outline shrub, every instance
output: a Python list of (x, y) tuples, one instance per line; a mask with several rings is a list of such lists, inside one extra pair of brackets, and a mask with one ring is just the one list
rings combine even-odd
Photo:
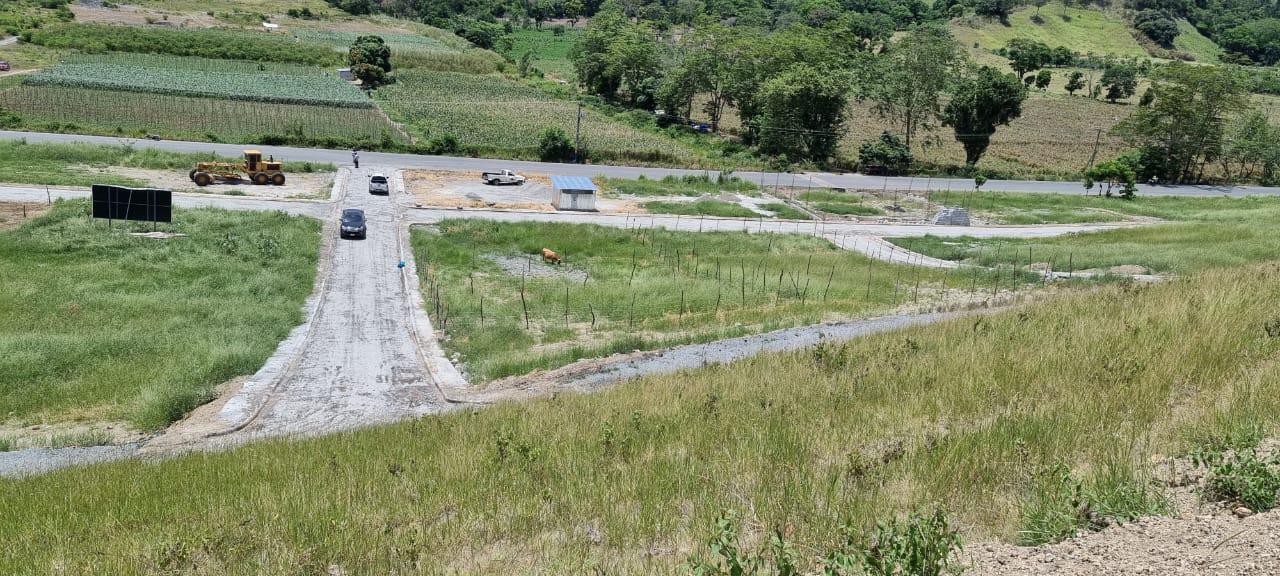
[(871, 167), (881, 167), (890, 174), (895, 174), (903, 172), (909, 167), (912, 161), (912, 156), (910, 150), (900, 137), (885, 130), (877, 140), (865, 142), (859, 148), (859, 166), (865, 172)]
[(1196, 462), (1209, 468), (1203, 494), (1207, 499), (1224, 500), (1243, 505), (1253, 511), (1266, 511), (1275, 507), (1280, 489), (1280, 457), (1263, 458), (1258, 455), (1254, 447), (1233, 450), (1228, 452), (1208, 451), (1195, 455)]
[(564, 130), (557, 127), (550, 127), (543, 131), (539, 143), (539, 156), (544, 161), (565, 161), (572, 158), (574, 149)]

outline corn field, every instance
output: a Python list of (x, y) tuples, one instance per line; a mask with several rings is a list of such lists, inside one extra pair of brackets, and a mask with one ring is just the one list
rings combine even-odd
[(191, 138), (221, 141), (251, 142), (268, 135), (292, 136), (305, 138), (379, 141), (386, 135), (398, 139), (398, 133), (376, 109), (368, 109), (255, 102), (54, 86), (22, 85), (0, 93), (0, 105), (20, 116), (28, 127), (93, 131), (98, 133), (152, 134), (173, 138)]
[[(376, 97), (389, 115), (422, 141), (450, 134), (458, 138), (461, 143), (482, 150), (502, 150), (519, 157), (536, 157), (540, 137), (547, 128), (558, 127), (573, 139), (578, 106), (576, 102), (554, 98), (535, 88), (514, 82), (498, 75), (479, 75), (411, 70), (399, 74), (396, 83), (379, 89)], [(692, 159), (692, 152), (680, 144), (657, 135), (627, 125), (585, 108), (581, 122), (582, 145), (594, 158), (625, 159), (644, 161), (675, 161)]]
[(113, 90), (183, 96), (220, 98), (249, 101), (359, 108), (373, 108), (372, 101), (356, 87), (321, 69), (278, 66), (289, 73), (273, 73), (253, 63), (221, 63), (217, 60), (198, 58), (172, 58), (149, 56), (114, 55), (64, 63), (42, 71), (26, 80), (25, 84)]

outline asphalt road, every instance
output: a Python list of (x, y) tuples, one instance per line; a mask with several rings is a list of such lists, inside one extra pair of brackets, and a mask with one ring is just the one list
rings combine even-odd
[[(372, 152), (361, 152), (361, 163), (402, 168), (479, 171), (507, 168), (524, 172), (537, 172), (594, 177), (599, 175), (622, 178), (636, 178), (643, 175), (652, 179), (672, 175), (715, 173), (711, 171), (601, 165), (583, 165)], [(215, 152), (224, 156), (239, 157), (245, 148), (252, 147), (284, 161), (304, 161), (346, 164), (351, 163), (351, 151), (272, 146), (223, 144), (46, 133), (0, 131), (0, 139), (24, 138), (31, 142), (84, 142), (110, 144), (123, 144), (181, 152)], [(765, 172), (735, 172), (735, 176), (766, 186), (807, 186), (907, 191), (946, 190), (969, 190), (974, 185), (972, 179), (913, 177), (885, 177), (814, 172), (799, 174)], [(1218, 187), (1214, 186), (1161, 186), (1139, 185), (1138, 195), (1161, 196), (1280, 195), (1280, 188), (1251, 186)], [(1085, 191), (1079, 181), (1027, 181), (989, 180), (982, 190), (1046, 193), (1080, 194)]]

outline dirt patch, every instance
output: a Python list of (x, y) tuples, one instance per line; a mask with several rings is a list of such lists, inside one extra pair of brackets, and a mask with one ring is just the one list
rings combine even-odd
[(1075, 272), (1085, 275), (1104, 275), (1108, 274), (1120, 276), (1141, 276), (1151, 274), (1151, 271), (1141, 265), (1128, 264), (1126, 265), (1118, 265), (1105, 268), (1096, 268), (1080, 270)]
[(269, 185), (265, 186), (256, 185), (249, 181), (217, 183), (204, 187), (198, 187), (190, 179), (185, 171), (177, 170), (156, 170), (120, 167), (100, 167), (78, 166), (77, 169), (88, 172), (106, 174), (135, 179), (146, 182), (149, 186), (168, 189), (178, 192), (245, 196), (282, 199), (327, 199), (332, 186), (334, 175), (330, 172), (300, 173), (286, 173), (287, 179), (286, 184), (282, 186)]
[(47, 205), (40, 203), (22, 203), (0, 202), (0, 230), (17, 227), (26, 220), (40, 215), (48, 209)]
[(152, 25), (174, 27), (191, 27), (204, 28), (217, 26), (221, 23), (217, 19), (204, 13), (182, 13), (158, 11), (130, 5), (119, 5), (113, 8), (73, 3), (70, 8), (78, 22), (89, 22), (122, 24), (140, 26)]
[(521, 186), (491, 186), (482, 182), (480, 172), (424, 170), (408, 170), (403, 173), (407, 192), (413, 195), (416, 203), (423, 206), (454, 208), (486, 208), (553, 211), (550, 180), (546, 174), (525, 173), (527, 181)]
[(484, 257), (495, 263), (506, 273), (513, 276), (519, 276), (563, 278), (578, 282), (582, 282), (586, 277), (586, 271), (575, 269), (567, 265), (553, 265), (545, 262), (542, 258), (528, 255), (515, 256), (491, 254)]
[(96, 421), (92, 422), (61, 422), (24, 425), (18, 423), (0, 424), (0, 437), (14, 443), (14, 449), (18, 449), (104, 445), (119, 445), (139, 442), (146, 437), (145, 433), (134, 428), (125, 422), (115, 421)]

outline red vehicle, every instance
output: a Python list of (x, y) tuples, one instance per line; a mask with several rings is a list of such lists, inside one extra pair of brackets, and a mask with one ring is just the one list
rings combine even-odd
[(4, 60), (0, 60), (0, 71), (10, 71), (11, 68), (9, 62), (8, 62)]

